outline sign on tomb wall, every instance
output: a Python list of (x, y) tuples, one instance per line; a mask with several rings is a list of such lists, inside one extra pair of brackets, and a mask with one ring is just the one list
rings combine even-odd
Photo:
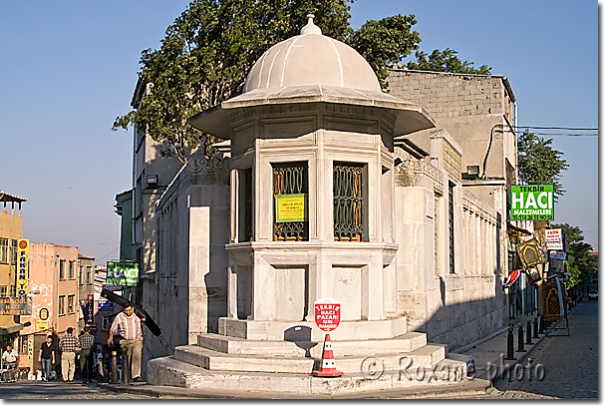
[(307, 213), (305, 201), (305, 194), (283, 194), (275, 196), (276, 218), (276, 223), (287, 222), (303, 222), (307, 220)]
[(510, 207), (511, 205), (510, 216), (510, 220), (526, 220), (530, 221), (543, 220), (554, 220), (554, 196), (553, 185), (550, 184), (546, 185), (510, 185)]

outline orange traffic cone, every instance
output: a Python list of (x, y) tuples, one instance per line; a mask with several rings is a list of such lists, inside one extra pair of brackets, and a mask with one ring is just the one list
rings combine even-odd
[(312, 372), (312, 376), (323, 377), (338, 377), (343, 375), (344, 373), (336, 369), (336, 366), (329, 334), (326, 334), (325, 339), (322, 355), (322, 361), (321, 368)]

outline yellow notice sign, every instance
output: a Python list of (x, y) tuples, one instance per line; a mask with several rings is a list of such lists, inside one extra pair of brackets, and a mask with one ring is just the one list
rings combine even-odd
[(49, 324), (48, 320), (36, 320), (35, 327), (36, 330), (45, 330), (49, 328)]
[(275, 196), (276, 218), (276, 223), (289, 222), (303, 222), (307, 220), (305, 201), (305, 194), (286, 194)]

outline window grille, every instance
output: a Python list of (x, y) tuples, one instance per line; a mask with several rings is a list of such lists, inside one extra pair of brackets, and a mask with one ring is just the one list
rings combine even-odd
[(18, 249), (18, 240), (14, 239), (12, 239), (11, 242), (12, 251), (11, 258), (11, 264), (16, 265), (17, 261)]
[(333, 212), (334, 230), (334, 241), (350, 241), (359, 242), (363, 240), (364, 226), (363, 209), (364, 211), (363, 174), (365, 170), (364, 165), (359, 165), (334, 162), (333, 173), (333, 198), (334, 208)]
[(455, 246), (454, 209), (454, 183), (449, 183), (449, 191), (448, 195), (449, 199), (449, 273), (455, 273)]
[(306, 162), (294, 162), (296, 163), (278, 164), (273, 165), (273, 188), (275, 204), (274, 231), (274, 241), (308, 241), (308, 171)]
[(8, 254), (9, 246), (9, 239), (5, 238), (0, 238), (0, 263), (8, 263), (9, 257), (9, 252)]

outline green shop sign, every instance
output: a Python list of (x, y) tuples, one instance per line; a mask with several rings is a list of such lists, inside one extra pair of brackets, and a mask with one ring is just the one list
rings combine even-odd
[(541, 220), (554, 220), (554, 196), (553, 185), (512, 185), (510, 190), (511, 220), (526, 220), (530, 221)]
[(138, 263), (130, 262), (107, 262), (107, 276), (106, 285), (125, 286), (137, 286), (139, 278), (139, 267)]

